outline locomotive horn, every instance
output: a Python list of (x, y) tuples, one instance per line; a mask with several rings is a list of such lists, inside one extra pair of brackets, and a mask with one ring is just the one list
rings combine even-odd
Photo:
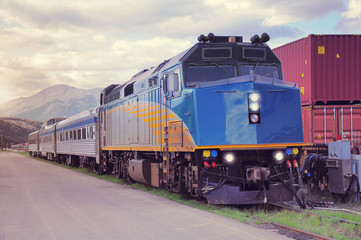
[(211, 43), (212, 42), (215, 40), (215, 35), (213, 33), (209, 33), (208, 35), (208, 39)]
[(201, 42), (206, 43), (204, 42), (208, 41), (208, 38), (202, 34), (203, 35), (201, 35), (198, 37), (198, 41)]
[(270, 36), (266, 33), (263, 33), (261, 36), (260, 43), (264, 43), (270, 40)]
[(260, 39), (259, 35), (255, 34), (254, 36), (250, 38), (251, 43), (256, 44), (260, 43)]
[(203, 34), (198, 37), (198, 41), (200, 42), (204, 42), (203, 43), (210, 41), (208, 42), (213, 42), (215, 39), (215, 35), (213, 33), (209, 33), (208, 36), (203, 35)]

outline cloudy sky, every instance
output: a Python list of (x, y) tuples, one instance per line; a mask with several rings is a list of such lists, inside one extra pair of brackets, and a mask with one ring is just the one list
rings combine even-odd
[(0, 104), (18, 97), (31, 95), (47, 87), (61, 83), (83, 88), (105, 87), (110, 84), (125, 82), (138, 71), (158, 64), (195, 44), (198, 36), (212, 32), (218, 35), (242, 35), (247, 42), (252, 35), (267, 32), (271, 37), (270, 46), (275, 47), (311, 34), (328, 34), (361, 33), (361, 0), (190, 0), (105, 0), (0, 0)]

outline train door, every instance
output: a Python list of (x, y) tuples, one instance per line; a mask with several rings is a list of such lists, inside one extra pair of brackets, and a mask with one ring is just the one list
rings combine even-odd
[(38, 131), (36, 135), (36, 148), (37, 150), (36, 155), (38, 155), (40, 150), (40, 135), (39, 137), (40, 131)]
[(180, 79), (179, 68), (167, 73), (163, 77), (163, 84), (162, 82), (163, 92), (164, 114), (162, 114), (162, 125), (163, 131), (161, 143), (162, 144), (163, 160), (163, 181), (169, 183), (170, 178), (169, 174), (170, 148), (173, 147), (182, 147), (183, 143), (183, 134), (182, 136), (183, 129), (183, 125), (182, 121), (171, 119), (169, 119), (170, 113), (172, 106), (172, 100), (177, 97), (179, 97), (181, 92), (180, 83)]
[(106, 146), (106, 108), (103, 108), (100, 112), (100, 129), (99, 134), (100, 144), (101, 148)]
[[(90, 135), (91, 138), (94, 138), (95, 144), (96, 162), (98, 165), (100, 162), (100, 158), (101, 140), (101, 136), (100, 132), (101, 124), (101, 117), (102, 113), (100, 108), (96, 108), (96, 117), (94, 117), (94, 120), (95, 124), (93, 129), (93, 133), (91, 134)], [(92, 128), (91, 126), (90, 128)], [(91, 131), (90, 129), (89, 131)]]
[(56, 129), (56, 124), (54, 124), (53, 127), (53, 134), (54, 138), (53, 147), (54, 157), (56, 160), (57, 154), (57, 147), (58, 137)]
[(166, 110), (166, 114), (163, 115), (165, 119), (164, 119), (167, 135), (163, 142), (166, 142), (168, 147), (183, 147), (183, 122), (179, 120), (175, 119), (168, 119), (171, 115), (169, 111), (172, 107), (172, 101), (181, 95), (181, 87), (179, 67), (171, 72), (166, 74), (164, 78), (165, 78), (165, 86), (163, 90), (165, 94), (164, 99)]
[[(150, 143), (151, 129), (148, 125), (148, 122), (142, 121), (138, 121), (139, 137), (139, 144), (144, 145), (149, 145)], [(151, 107), (153, 106), (152, 97), (151, 99), (152, 93), (153, 92), (148, 92), (141, 95), (139, 95), (139, 102), (143, 104), (144, 103), (148, 103), (150, 106)], [(138, 118), (139, 120), (139, 115)]]
[[(139, 118), (134, 114), (126, 114), (125, 117), (126, 118), (125, 121), (126, 127), (125, 129), (127, 138), (129, 144), (137, 144), (139, 141)], [(130, 98), (128, 101), (128, 105), (131, 106), (132, 109), (138, 109), (138, 96), (137, 96)]]

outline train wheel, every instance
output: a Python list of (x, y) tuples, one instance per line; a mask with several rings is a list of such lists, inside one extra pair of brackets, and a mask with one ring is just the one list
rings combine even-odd
[(120, 170), (122, 178), (129, 184), (135, 183), (135, 181), (130, 177), (128, 169), (129, 165), (129, 159), (125, 154), (121, 159), (121, 160), (120, 164), (121, 162)]
[(102, 175), (103, 174), (106, 172), (106, 162), (104, 158), (102, 158), (101, 157), (100, 162), (98, 166), (98, 173)]
[(90, 167), (92, 172), (94, 173), (98, 173), (99, 171), (99, 166), (100, 165), (96, 164), (95, 160), (94, 162), (91, 162)]

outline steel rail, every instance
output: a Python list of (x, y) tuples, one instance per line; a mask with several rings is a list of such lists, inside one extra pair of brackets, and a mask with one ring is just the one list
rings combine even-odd
[(320, 214), (316, 213), (314, 213), (300, 209), (295, 208), (291, 206), (282, 205), (275, 203), (268, 203), (271, 205), (279, 207), (287, 210), (296, 212), (301, 213), (305, 213), (308, 215), (312, 216), (312, 215), (320, 217), (323, 217), (339, 221), (340, 223), (344, 223), (353, 224), (360, 227), (361, 223), (356, 222), (340, 218), (336, 217), (328, 216), (324, 216)]
[(292, 227), (282, 224), (266, 220), (262, 218), (260, 218), (253, 216), (248, 216), (254, 219), (268, 223), (282, 228), (296, 232), (312, 237), (316, 239), (328, 240), (332, 240), (332, 238), (327, 238), (329, 237), (324, 236), (314, 233), (309, 232), (304, 230)]

